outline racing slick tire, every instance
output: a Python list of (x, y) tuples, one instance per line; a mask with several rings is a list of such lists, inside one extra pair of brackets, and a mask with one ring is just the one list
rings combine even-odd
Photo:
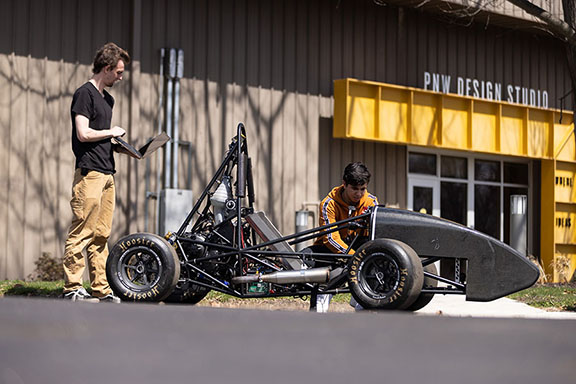
[[(430, 303), (434, 296), (434, 293), (423, 293), (421, 292), (415, 302), (405, 309), (408, 311), (416, 311), (423, 308)], [(423, 288), (436, 288), (438, 285), (438, 280), (431, 278), (427, 276), (424, 276)], [(429, 264), (423, 268), (424, 271), (434, 275), (438, 275), (437, 268), (435, 264)]]
[(175, 250), (171, 244), (163, 238), (154, 234), (146, 233), (135, 233), (122, 238), (116, 243), (110, 252), (107, 262), (106, 271), (108, 282), (114, 293), (124, 301), (160, 301), (164, 299), (174, 290), (180, 274), (180, 264)]
[(391, 239), (378, 239), (367, 242), (360, 247), (349, 262), (348, 283), (352, 296), (364, 309), (405, 309), (414, 303), (419, 295), (424, 282), (422, 264), (416, 252), (405, 243)]

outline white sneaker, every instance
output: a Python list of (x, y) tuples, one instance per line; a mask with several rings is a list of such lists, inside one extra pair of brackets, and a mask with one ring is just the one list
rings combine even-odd
[(328, 312), (331, 300), (333, 296), (332, 294), (319, 294), (317, 295), (316, 306), (316, 312), (320, 313), (324, 313)]
[(99, 299), (93, 297), (82, 287), (80, 288), (63, 294), (63, 298), (68, 300), (75, 301), (95, 302), (99, 302)]
[(100, 302), (104, 302), (117, 303), (117, 304), (121, 303), (121, 299), (118, 297), (111, 293), (105, 296), (98, 298), (98, 299)]

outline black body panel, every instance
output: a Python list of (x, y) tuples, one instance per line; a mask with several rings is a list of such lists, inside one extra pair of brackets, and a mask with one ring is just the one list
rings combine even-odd
[(372, 222), (372, 238), (388, 238), (400, 240), (413, 248), (420, 257), (462, 258), (468, 260), (466, 288), (466, 299), (472, 301), (490, 301), (510, 294), (529, 287), (535, 283), (539, 276), (539, 269), (525, 257), (509, 246), (500, 241), (482, 233), (453, 222), (433, 216), (405, 210), (377, 207), (373, 213)]

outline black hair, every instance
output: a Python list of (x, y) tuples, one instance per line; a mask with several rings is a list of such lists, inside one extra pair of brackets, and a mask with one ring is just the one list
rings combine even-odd
[(361, 185), (369, 183), (371, 175), (367, 167), (363, 163), (359, 162), (355, 162), (347, 165), (344, 170), (343, 179), (344, 183), (355, 186)]

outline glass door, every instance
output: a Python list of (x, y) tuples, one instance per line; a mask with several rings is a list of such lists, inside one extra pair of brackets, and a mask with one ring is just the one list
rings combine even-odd
[(432, 180), (428, 179), (411, 177), (408, 183), (408, 208), (414, 211), (429, 214), (436, 216), (440, 216), (440, 195), (439, 180)]

